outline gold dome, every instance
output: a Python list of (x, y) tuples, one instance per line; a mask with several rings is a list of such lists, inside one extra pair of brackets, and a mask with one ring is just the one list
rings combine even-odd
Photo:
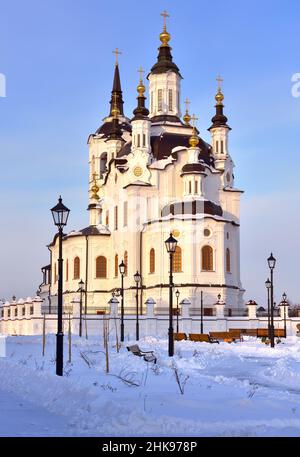
[(168, 42), (170, 41), (171, 37), (170, 35), (165, 28), (164, 28), (163, 32), (160, 34), (160, 38), (159, 36), (161, 43), (162, 41), (162, 46), (168, 46)]
[(191, 117), (188, 112), (188, 110), (186, 110), (186, 112), (184, 116), (183, 115), (183, 119), (186, 125), (190, 125), (189, 122), (190, 124)]
[(222, 93), (220, 89), (219, 89), (217, 94), (216, 94), (215, 99), (219, 105), (220, 104), (221, 104), (224, 99), (224, 95)]
[(91, 198), (98, 200), (99, 200), (99, 196), (98, 193), (100, 189), (98, 185), (97, 186), (96, 177), (96, 173), (94, 173), (93, 176), (93, 181), (94, 179), (93, 186), (91, 188), (92, 194)]
[(195, 133), (195, 131), (192, 136), (189, 139), (189, 141), (190, 147), (194, 148), (198, 145), (199, 141), (199, 139)]
[(143, 83), (141, 79), (137, 87), (137, 91), (139, 94), (139, 96), (143, 96), (145, 92), (145, 85), (144, 87)]

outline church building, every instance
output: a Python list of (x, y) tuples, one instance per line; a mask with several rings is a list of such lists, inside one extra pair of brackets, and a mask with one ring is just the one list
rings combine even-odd
[[(89, 224), (85, 228), (65, 234), (63, 238), (63, 257), (64, 261), (63, 282), (64, 305), (70, 305), (78, 293), (78, 284), (81, 279), (84, 284), (84, 302), (88, 313), (100, 313), (107, 309), (107, 303), (121, 286), (119, 266), (123, 260), (125, 265), (124, 286), (124, 310), (134, 309), (136, 286), (134, 278), (136, 272), (140, 272), (139, 299), (142, 313), (149, 296), (155, 300), (157, 309), (167, 309), (169, 301), (169, 257), (164, 242), (172, 233), (178, 242), (173, 259), (174, 302), (175, 290), (179, 291), (180, 299), (190, 299), (193, 309), (200, 308), (200, 296), (203, 291), (204, 306), (210, 307), (218, 301), (225, 302), (227, 308), (244, 308), (243, 290), (240, 278), (240, 190), (235, 187), (233, 170), (234, 164), (229, 152), (229, 137), (231, 129), (224, 113), (224, 99), (220, 78), (215, 100), (215, 107), (209, 128), (210, 144), (205, 141), (196, 127), (196, 117), (190, 115), (187, 101), (185, 113), (181, 112), (181, 72), (174, 61), (164, 12), (164, 24), (157, 59), (147, 77), (147, 98), (142, 73), (137, 87), (137, 104), (132, 114), (125, 112), (117, 51), (112, 90), (108, 114), (98, 129), (88, 137), (89, 182), (88, 195)], [(58, 236), (48, 246), (50, 253), (50, 264), (42, 269), (41, 298), (55, 306), (57, 297), (58, 273)]]

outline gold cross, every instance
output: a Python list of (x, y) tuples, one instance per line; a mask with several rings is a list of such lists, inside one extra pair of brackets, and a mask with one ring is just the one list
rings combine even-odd
[(116, 56), (116, 65), (118, 65), (118, 57), (121, 53), (122, 54), (122, 52), (120, 52), (118, 48), (117, 48), (113, 51), (111, 52), (114, 53)]
[(161, 14), (162, 17), (163, 15), (164, 19), (164, 29), (166, 29), (166, 18), (171, 16), (166, 12), (168, 11), (164, 10)]
[(189, 109), (190, 101), (187, 97), (186, 100), (184, 102), (186, 106), (186, 111), (190, 110)]
[(193, 129), (195, 129), (195, 124), (198, 119), (195, 115), (194, 113), (193, 116), (191, 118), (193, 125)]
[(221, 87), (223, 80), (219, 74), (218, 77), (216, 79), (218, 83), (218, 90), (221, 91)]
[(94, 172), (92, 176), (93, 176), (93, 180), (96, 181), (98, 173), (97, 175), (97, 172)]
[(143, 76), (143, 75), (145, 72), (141, 66), (137, 71), (140, 73), (140, 79), (142, 82)]

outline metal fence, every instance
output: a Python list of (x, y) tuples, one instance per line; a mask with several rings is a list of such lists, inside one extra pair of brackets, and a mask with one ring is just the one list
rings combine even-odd
[[(217, 309), (213, 308), (204, 307), (203, 310), (203, 316), (207, 316), (207, 317), (211, 316), (215, 316), (216, 314), (216, 310)], [(189, 315), (192, 316), (201, 316), (201, 308), (197, 308), (199, 307), (195, 308), (190, 308), (189, 311)]]
[(224, 308), (224, 316), (227, 317), (248, 317), (248, 309), (242, 309), (228, 308)]

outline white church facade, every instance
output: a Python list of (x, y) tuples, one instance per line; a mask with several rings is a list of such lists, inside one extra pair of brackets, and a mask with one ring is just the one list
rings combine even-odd
[[(210, 145), (202, 139), (187, 108), (183, 117), (181, 111), (181, 74), (173, 59), (169, 43), (170, 36), (164, 24), (157, 60), (147, 76), (149, 106), (146, 107), (145, 87), (141, 76), (137, 89), (137, 106), (130, 118), (125, 115), (118, 60), (115, 67), (109, 114), (95, 133), (88, 137), (89, 159), (89, 182), (88, 197), (89, 225), (85, 228), (65, 234), (63, 238), (64, 271), (63, 276), (64, 305), (70, 305), (78, 293), (78, 283), (82, 279), (84, 283), (84, 302), (88, 313), (96, 313), (105, 310), (109, 300), (121, 283), (119, 265), (123, 259), (126, 266), (124, 281), (124, 309), (135, 307), (135, 287), (134, 274), (138, 271), (141, 276), (139, 299), (142, 312), (145, 301), (151, 296), (155, 301), (157, 308), (167, 308), (169, 300), (169, 257), (165, 247), (165, 241), (171, 232), (178, 242), (177, 249), (173, 259), (174, 289), (179, 291), (181, 299), (186, 297), (195, 309), (200, 307), (200, 295), (202, 290), (205, 307), (211, 307), (218, 301), (224, 302), (228, 308), (244, 309), (243, 290), (240, 278), (240, 198), (242, 191), (235, 187), (233, 170), (234, 164), (230, 155), (228, 139), (231, 130), (224, 112), (222, 88), (219, 84), (217, 92), (215, 110), (209, 130), (211, 140)], [(55, 306), (57, 295), (57, 283), (58, 236), (50, 244), (50, 264), (43, 268), (43, 282), (39, 289), (44, 302)]]

